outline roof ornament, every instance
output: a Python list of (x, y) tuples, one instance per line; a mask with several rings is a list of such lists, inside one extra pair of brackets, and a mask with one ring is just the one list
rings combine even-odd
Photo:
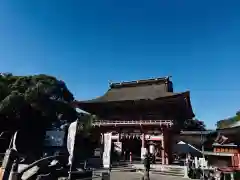
[(113, 83), (113, 81), (112, 80), (108, 80), (108, 83), (110, 87)]
[(172, 78), (172, 76), (166, 76), (166, 79), (168, 79)]

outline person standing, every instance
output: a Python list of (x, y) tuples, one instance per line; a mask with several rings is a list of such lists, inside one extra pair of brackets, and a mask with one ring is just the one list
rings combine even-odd
[(151, 162), (151, 156), (147, 148), (146, 151), (146, 152), (144, 160), (144, 169), (145, 167), (144, 178), (143, 176), (144, 180), (149, 180), (150, 178), (149, 179), (149, 174)]

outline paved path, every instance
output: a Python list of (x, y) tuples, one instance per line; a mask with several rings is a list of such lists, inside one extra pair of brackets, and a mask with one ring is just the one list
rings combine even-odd
[[(111, 172), (111, 176), (110, 179), (113, 180), (141, 180), (142, 174), (143, 173), (137, 172)], [(178, 179), (179, 180), (186, 180), (186, 178), (177, 177), (171, 176), (167, 176), (156, 174), (151, 174), (150, 172), (150, 180), (174, 180)]]

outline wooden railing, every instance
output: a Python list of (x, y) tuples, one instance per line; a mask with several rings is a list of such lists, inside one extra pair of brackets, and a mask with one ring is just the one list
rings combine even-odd
[(171, 126), (173, 125), (173, 121), (171, 120), (98, 120), (93, 123), (94, 126), (110, 126), (115, 125), (113, 126), (120, 125), (164, 125)]

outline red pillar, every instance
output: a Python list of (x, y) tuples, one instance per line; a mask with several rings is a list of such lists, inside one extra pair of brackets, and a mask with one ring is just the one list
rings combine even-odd
[(172, 160), (171, 157), (172, 156), (171, 151), (172, 141), (171, 143), (172, 138), (171, 135), (172, 137), (171, 131), (167, 128), (169, 127), (164, 127), (163, 129), (162, 136), (163, 136), (162, 140), (163, 138), (162, 143), (162, 157), (164, 157), (163, 161), (162, 159), (162, 164), (167, 164), (167, 165), (172, 162), (170, 161)]
[(166, 164), (170, 164), (172, 161), (172, 139), (173, 133), (170, 128), (169, 130), (167, 126), (164, 132), (165, 148), (165, 154), (166, 160)]
[(237, 154), (233, 154), (235, 155), (231, 157), (231, 163), (233, 167), (240, 167), (240, 155), (238, 152)]
[(240, 153), (237, 154), (238, 158), (237, 157), (238, 160), (238, 166), (240, 169)]

